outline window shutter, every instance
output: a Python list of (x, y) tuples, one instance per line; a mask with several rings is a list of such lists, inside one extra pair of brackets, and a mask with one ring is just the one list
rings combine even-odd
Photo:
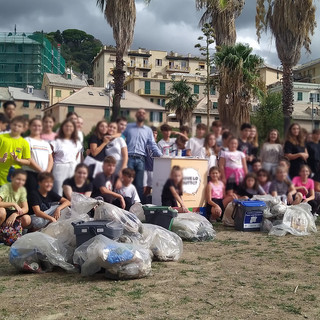
[(153, 112), (151, 110), (150, 115), (150, 122), (153, 122)]

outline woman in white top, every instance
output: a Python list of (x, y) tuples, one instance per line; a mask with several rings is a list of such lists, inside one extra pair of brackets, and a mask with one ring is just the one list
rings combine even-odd
[[(122, 169), (127, 168), (128, 156), (127, 146), (125, 140), (121, 137), (117, 137), (109, 142), (106, 146), (105, 148), (105, 152), (106, 156), (112, 156), (117, 160), (116, 171), (115, 169), (115, 174), (121, 175), (121, 173)], [(111, 122), (108, 126), (108, 130), (107, 132), (108, 136), (114, 136), (117, 132), (118, 128), (116, 122)]]
[(210, 133), (206, 135), (204, 142), (204, 147), (201, 148), (200, 157), (200, 158), (207, 159), (208, 161), (208, 176), (209, 174), (210, 167), (217, 166), (217, 156), (216, 158), (217, 152), (216, 136), (212, 133)]
[(37, 189), (38, 184), (37, 177), (38, 173), (43, 172), (51, 172), (53, 164), (52, 150), (48, 142), (40, 138), (43, 128), (41, 119), (34, 118), (30, 120), (29, 124), (30, 136), (25, 138), (28, 142), (30, 146), (31, 156), (30, 162), (30, 166), (24, 166), (23, 169), (27, 171), (27, 179), (25, 187), (26, 187), (28, 194), (32, 191)]
[(262, 163), (262, 165), (263, 169), (267, 170), (270, 174), (274, 176), (277, 167), (280, 159), (283, 155), (283, 148), (281, 144), (280, 143), (278, 130), (274, 129), (273, 129), (269, 131), (269, 132), (267, 140), (263, 145), (260, 152), (260, 156)]
[(52, 147), (54, 163), (53, 166), (54, 185), (53, 190), (60, 195), (62, 195), (62, 187), (64, 180), (73, 176), (74, 172), (77, 162), (76, 160), (82, 148), (82, 146), (79, 140), (78, 135), (76, 128), (75, 123), (67, 119), (62, 124), (55, 140), (50, 143)]

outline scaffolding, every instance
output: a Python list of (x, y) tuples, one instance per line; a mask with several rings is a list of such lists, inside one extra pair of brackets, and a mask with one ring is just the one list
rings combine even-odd
[(60, 50), (53, 46), (49, 40), (45, 36), (42, 32), (30, 33), (16, 33), (12, 32), (6, 33), (0, 32), (0, 87), (6, 87), (11, 86), (24, 88), (28, 85), (32, 85), (37, 89), (41, 88), (43, 79), (43, 75), (45, 72), (58, 74), (63, 74), (65, 70), (65, 60), (60, 54)]

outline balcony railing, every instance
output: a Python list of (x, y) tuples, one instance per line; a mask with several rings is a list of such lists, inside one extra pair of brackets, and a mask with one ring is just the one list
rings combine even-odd
[(166, 71), (171, 72), (183, 72), (187, 73), (190, 72), (190, 67), (183, 67), (179, 65), (167, 65), (166, 67)]
[(143, 88), (142, 88), (138, 90), (138, 95), (155, 96), (166, 96), (165, 92), (158, 90), (146, 90)]

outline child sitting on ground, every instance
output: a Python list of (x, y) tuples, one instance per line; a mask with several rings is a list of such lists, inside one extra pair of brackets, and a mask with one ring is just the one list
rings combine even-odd
[(269, 190), (271, 183), (269, 173), (266, 169), (260, 169), (257, 174), (258, 181), (261, 187), (262, 187), (266, 194), (269, 194)]
[(27, 175), (25, 171), (21, 169), (17, 169), (12, 173), (10, 182), (0, 187), (0, 226), (4, 224), (9, 227), (12, 227), (15, 221), (18, 219), (21, 221), (21, 225), (24, 229), (29, 226), (31, 222), (30, 216), (27, 215), (28, 211), (27, 194), (26, 190), (24, 187), (26, 181)]
[(162, 200), (162, 206), (165, 206), (178, 207), (178, 203), (180, 204), (182, 213), (183, 212), (188, 212), (188, 210), (183, 201), (182, 198), (183, 191), (182, 190), (183, 178), (182, 169), (178, 166), (173, 166), (170, 174), (170, 178), (168, 179), (163, 187), (161, 198)]
[(255, 195), (264, 195), (266, 194), (264, 190), (259, 184), (257, 177), (255, 173), (248, 173), (239, 187), (236, 192), (237, 193), (239, 197), (249, 198), (249, 199), (253, 197)]
[(312, 213), (316, 213), (317, 209), (318, 206), (317, 201), (314, 200), (315, 198), (314, 181), (308, 177), (311, 175), (311, 170), (308, 165), (302, 165), (299, 172), (299, 176), (297, 176), (292, 179), (292, 183), (294, 186), (299, 195), (303, 199), (302, 202), (307, 202), (312, 208)]
[(129, 211), (130, 208), (133, 204), (141, 202), (139, 196), (135, 187), (132, 183), (133, 183), (135, 176), (135, 172), (133, 169), (127, 168), (122, 170), (122, 177), (121, 179), (122, 183), (122, 187), (121, 188), (116, 190), (117, 193), (121, 195), (124, 199), (126, 205), (125, 210)]
[(207, 205), (206, 206), (206, 216), (209, 221), (218, 219), (222, 218), (224, 210), (228, 203), (233, 200), (233, 198), (225, 195), (225, 186), (220, 179), (220, 173), (218, 167), (214, 166), (209, 169), (209, 176), (210, 180), (207, 185), (206, 194)]
[(293, 204), (299, 204), (302, 200), (302, 195), (296, 192), (294, 185), (290, 182), (287, 178), (288, 173), (284, 166), (278, 166), (276, 170), (276, 175), (275, 179), (271, 183), (269, 191), (271, 195), (275, 197), (279, 196), (284, 203)]
[(54, 179), (53, 174), (46, 172), (41, 172), (38, 176), (38, 181), (39, 189), (32, 191), (28, 198), (30, 209), (29, 213), (31, 217), (32, 226), (33, 230), (38, 230), (45, 227), (48, 223), (55, 222), (60, 218), (61, 212), (66, 207), (70, 206), (70, 201), (63, 197), (62, 197), (53, 191)]
[(116, 199), (119, 205), (123, 210), (126, 206), (125, 201), (121, 194), (116, 193), (114, 189), (120, 189), (122, 186), (121, 182), (119, 178), (115, 173), (116, 163), (116, 159), (111, 156), (107, 156), (103, 162), (103, 172), (97, 174), (93, 182), (93, 191), (92, 196), (93, 198), (98, 197), (102, 197), (104, 201), (108, 203), (113, 203)]

